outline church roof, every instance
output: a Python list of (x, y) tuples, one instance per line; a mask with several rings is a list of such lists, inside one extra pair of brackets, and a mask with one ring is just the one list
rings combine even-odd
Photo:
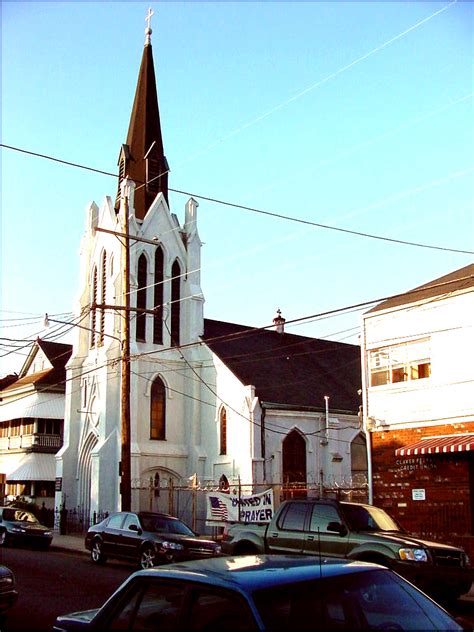
[(329, 396), (329, 408), (333, 410), (355, 413), (359, 412), (360, 398), (357, 392), (361, 385), (361, 359), (359, 346), (279, 332), (274, 330), (250, 328), (242, 325), (208, 319), (205, 319), (203, 340), (244, 385), (254, 385), (259, 399), (267, 405), (302, 409), (325, 410), (324, 395)]
[(120, 170), (120, 177), (129, 176), (136, 184), (134, 199), (135, 214), (138, 219), (143, 219), (157, 194), (162, 192), (168, 204), (168, 174), (169, 168), (164, 153), (152, 50), (152, 46), (150, 41), (151, 29), (146, 29), (147, 36), (142, 57), (128, 131), (126, 145), (121, 152), (119, 160)]
[(416, 302), (441, 296), (450, 294), (456, 291), (461, 291), (474, 286), (474, 263), (468, 265), (413, 289), (403, 294), (394, 297), (382, 302), (367, 312), (367, 314), (399, 306), (407, 305)]

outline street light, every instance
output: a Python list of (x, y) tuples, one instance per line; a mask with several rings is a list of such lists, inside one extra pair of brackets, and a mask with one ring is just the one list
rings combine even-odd
[[(73, 327), (77, 327), (97, 334), (102, 333), (90, 328), (79, 324), (66, 321), (57, 320), (49, 317), (48, 313), (45, 313), (43, 320), (43, 325), (45, 328), (49, 328), (50, 323), (56, 323), (66, 325)], [(109, 334), (103, 333), (104, 336), (112, 338), (120, 342), (122, 342), (120, 338), (116, 336)]]

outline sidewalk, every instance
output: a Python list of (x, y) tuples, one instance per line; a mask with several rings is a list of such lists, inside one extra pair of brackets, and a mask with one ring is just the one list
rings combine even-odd
[(65, 535), (60, 535), (54, 532), (54, 534), (50, 549), (53, 550), (66, 550), (73, 551), (87, 555), (90, 555), (90, 552), (86, 549), (84, 544), (85, 536), (84, 534)]

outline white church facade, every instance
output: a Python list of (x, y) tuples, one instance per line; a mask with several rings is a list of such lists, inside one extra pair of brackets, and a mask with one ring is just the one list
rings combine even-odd
[(126, 357), (129, 373), (131, 509), (148, 509), (148, 495), (142, 491), (148, 481), (172, 481), (178, 486), (191, 478), (200, 485), (238, 481), (256, 487), (287, 482), (325, 486), (331, 485), (350, 486), (357, 476), (363, 476), (365, 447), (359, 421), (360, 351), (358, 346), (290, 334), (284, 331), (284, 319), (278, 314), (271, 328), (256, 328), (204, 318), (204, 299), (201, 287), (201, 243), (198, 231), (198, 202), (192, 198), (185, 204), (183, 224), (170, 210), (168, 196), (168, 167), (163, 148), (151, 42), (148, 28), (126, 143), (121, 148), (119, 158), (119, 184), (116, 198), (106, 197), (100, 208), (93, 202), (86, 210), (86, 226), (80, 250), (80, 285), (75, 310), (78, 317), (72, 356), (67, 365), (65, 420), (63, 446), (56, 456), (56, 506), (81, 507), (89, 512), (121, 510), (121, 473), (123, 422), (124, 335), (130, 350)]

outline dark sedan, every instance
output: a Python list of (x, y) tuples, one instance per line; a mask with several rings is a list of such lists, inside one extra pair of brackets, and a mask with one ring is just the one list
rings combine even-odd
[(54, 627), (55, 632), (87, 630), (187, 630), (191, 631), (272, 630), (463, 630), (462, 625), (428, 597), (393, 571), (375, 564), (327, 558), (318, 563), (308, 557), (276, 555), (224, 557), (180, 563), (133, 573), (101, 608), (58, 617)]
[(41, 524), (35, 516), (31, 512), (21, 509), (13, 507), (0, 507), (0, 547), (9, 544), (27, 544), (46, 549), (50, 546), (53, 538), (53, 530)]
[(108, 517), (101, 522), (89, 528), (85, 540), (85, 547), (91, 551), (91, 558), (93, 562), (98, 564), (105, 563), (108, 557), (125, 559), (138, 563), (142, 569), (150, 568), (159, 563), (204, 558), (220, 555), (221, 551), (219, 544), (210, 539), (200, 536), (179, 519), (167, 514), (148, 512), (118, 512)]
[(18, 597), (18, 593), (16, 589), (16, 584), (14, 575), (12, 571), (4, 565), (0, 565), (0, 625), (5, 618), (8, 609), (13, 606)]

